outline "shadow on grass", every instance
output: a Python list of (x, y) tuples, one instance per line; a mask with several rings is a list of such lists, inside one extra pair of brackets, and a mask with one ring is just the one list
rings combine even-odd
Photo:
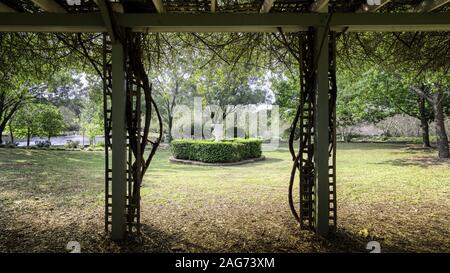
[(408, 146), (405, 144), (380, 143), (344, 143), (340, 142), (338, 143), (337, 144), (337, 150), (386, 150), (399, 149), (399, 150), (403, 149)]
[[(180, 253), (241, 252), (263, 252), (267, 253), (302, 252), (339, 252), (367, 253), (366, 246), (369, 241), (379, 241), (383, 252), (411, 252), (400, 245), (387, 244), (382, 238), (363, 238), (344, 229), (339, 229), (327, 238), (318, 237), (312, 232), (299, 230), (297, 225), (293, 224), (293, 221), (285, 221), (282, 225), (288, 225), (286, 231), (290, 234), (265, 233), (251, 239), (247, 237), (245, 233), (237, 233), (227, 239), (230, 244), (226, 243), (223, 249), (207, 247), (207, 241), (195, 243), (191, 242), (189, 233), (169, 234), (150, 224), (142, 223), (141, 228), (142, 236), (137, 239), (130, 239), (119, 242), (113, 242), (103, 230), (103, 224), (101, 220), (95, 217), (83, 223), (84, 220), (75, 217), (86, 217), (86, 215), (75, 216), (73, 215), (66, 219), (65, 225), (41, 225), (26, 219), (7, 214), (0, 221), (0, 252), (67, 252), (66, 246), (69, 241), (76, 241), (80, 243), (82, 252), (169, 253), (176, 252)], [(298, 243), (288, 244), (280, 242), (280, 236), (291, 235), (286, 237), (293, 238)], [(2, 215), (6, 212), (1, 209)], [(223, 232), (222, 236), (227, 237)], [(247, 241), (247, 245), (242, 243)]]
[[(86, 221), (79, 216), (80, 218), (67, 217), (64, 224), (52, 225), (42, 225), (32, 221), (28, 221), (23, 217), (11, 217), (9, 215), (0, 219), (0, 253), (40, 253), (44, 252), (49, 253), (59, 253), (70, 252), (66, 248), (67, 243), (71, 241), (79, 242), (81, 247), (81, 252), (93, 253), (126, 252), (168, 253), (175, 252), (189, 252), (192, 248), (197, 252), (212, 252), (210, 250), (194, 244), (180, 237), (168, 234), (149, 225), (143, 223), (141, 226), (142, 235), (136, 239), (126, 239), (120, 242), (115, 242), (110, 239), (110, 234), (104, 232), (103, 223), (100, 219), (96, 218)], [(0, 210), (3, 216), (4, 211)]]
[(450, 167), (450, 159), (443, 159), (439, 158), (436, 156), (417, 156), (419, 157), (409, 158), (400, 159), (388, 160), (384, 161), (374, 164), (388, 165), (393, 166), (406, 167), (415, 166), (423, 168), (426, 168), (440, 166), (446, 166)]
[[(259, 166), (267, 164), (271, 164), (284, 161), (283, 159), (270, 157), (266, 157), (264, 160), (237, 165), (227, 165), (207, 166), (188, 164), (169, 162), (167, 163), (165, 162), (154, 169), (154, 170), (175, 173), (181, 171), (181, 172), (186, 171), (196, 171), (209, 172), (212, 170), (219, 168), (242, 168), (246, 167), (250, 168), (252, 167)], [(150, 165), (151, 170), (152, 165)]]
[(161, 252), (165, 253), (180, 252), (188, 252), (191, 250), (195, 250), (195, 252), (211, 252), (212, 250), (200, 245), (192, 243), (188, 240), (181, 237), (182, 236), (171, 235), (154, 228), (153, 226), (146, 224), (141, 224), (141, 236), (142, 240), (143, 240), (135, 250), (138, 250), (144, 252)]

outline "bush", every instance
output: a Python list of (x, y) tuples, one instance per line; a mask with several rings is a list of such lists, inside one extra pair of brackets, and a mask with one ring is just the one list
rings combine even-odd
[(104, 148), (105, 146), (105, 142), (103, 141), (97, 141), (95, 145), (94, 146), (98, 148)]
[(67, 148), (74, 149), (78, 148), (80, 143), (81, 142), (77, 141), (68, 140), (66, 146)]
[(185, 159), (211, 163), (218, 162), (234, 162), (250, 158), (261, 157), (261, 140), (256, 140), (234, 139), (232, 140), (227, 140), (219, 142), (200, 140), (174, 140), (171, 144), (171, 150), (174, 157), (178, 159)]
[(47, 140), (43, 141), (36, 141), (35, 144), (37, 147), (42, 148), (46, 148), (51, 146), (51, 142)]
[(257, 139), (234, 139), (230, 140), (225, 140), (225, 142), (230, 142), (243, 144), (243, 147), (241, 151), (240, 151), (242, 160), (243, 159), (253, 158), (257, 158), (260, 157), (262, 153), (261, 149), (262, 141)]
[(17, 142), (13, 143), (13, 142), (8, 141), (4, 144), (0, 144), (0, 148), (14, 148), (18, 146), (18, 143)]
[(13, 148), (17, 147), (13, 144), (8, 143), (6, 144), (0, 144), (0, 148)]

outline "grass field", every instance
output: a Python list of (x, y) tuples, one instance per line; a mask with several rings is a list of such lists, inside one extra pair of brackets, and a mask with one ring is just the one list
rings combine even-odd
[(118, 252), (122, 251), (171, 252), (364, 252), (366, 243), (371, 240), (379, 241), (384, 252), (450, 252), (450, 161), (436, 159), (436, 152), (406, 145), (378, 144), (339, 144), (337, 166), (338, 232), (326, 241), (307, 231), (300, 231), (287, 206), (287, 189), (291, 163), (287, 148), (265, 153), (267, 160), (247, 165), (224, 167), (210, 167), (173, 164), (168, 161), (169, 151), (165, 150), (158, 152), (145, 179), (142, 191), (142, 242), (137, 244), (116, 244), (109, 241), (103, 232), (103, 152), (55, 151), (16, 149), (0, 149), (0, 252), (64, 252), (66, 243), (73, 240), (81, 242), (82, 252)]

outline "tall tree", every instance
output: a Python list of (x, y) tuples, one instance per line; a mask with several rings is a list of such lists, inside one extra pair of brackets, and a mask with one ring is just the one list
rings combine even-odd
[(51, 137), (57, 135), (62, 132), (65, 128), (64, 120), (60, 111), (56, 106), (48, 104), (43, 104), (39, 112), (37, 117), (41, 134), (47, 137), (50, 142)]
[(398, 81), (407, 84), (409, 92), (413, 93), (425, 100), (432, 106), (436, 127), (438, 154), (441, 158), (450, 158), (448, 138), (445, 127), (445, 109), (444, 104), (450, 91), (450, 78), (449, 74), (450, 64), (448, 60), (450, 57), (450, 52), (447, 47), (450, 42), (450, 37), (449, 33), (402, 33), (382, 34), (378, 33), (364, 34), (346, 34), (342, 48), (344, 51), (344, 57), (347, 57), (349, 66), (353, 66), (351, 59), (356, 59), (357, 62), (369, 62), (371, 65), (379, 67), (380, 70), (388, 73)]
[(83, 135), (87, 135), (89, 139), (91, 145), (95, 144), (95, 140), (96, 136), (101, 135), (103, 131), (103, 103), (102, 90), (100, 85), (94, 84), (89, 88), (88, 96), (84, 98), (82, 105), (82, 111), (80, 117), (80, 125)]
[(27, 146), (30, 146), (30, 141), (33, 136), (41, 135), (40, 128), (39, 118), (40, 112), (45, 108), (40, 104), (34, 103), (29, 103), (26, 107), (22, 108), (17, 112), (12, 120), (13, 122), (13, 130), (17, 137), (22, 138), (26, 138)]
[(16, 112), (39, 93), (49, 88), (55, 80), (55, 76), (65, 71), (59, 67), (71, 67), (66, 63), (70, 63), (67, 57), (71, 53), (68, 49), (61, 46), (52, 34), (30, 33), (0, 33), (0, 143), (2, 143), (2, 135), (8, 123)]

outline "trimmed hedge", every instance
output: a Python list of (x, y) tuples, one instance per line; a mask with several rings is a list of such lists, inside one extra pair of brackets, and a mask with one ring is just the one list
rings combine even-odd
[(261, 157), (262, 153), (261, 149), (262, 141), (257, 139), (241, 139), (237, 138), (235, 139), (230, 140), (226, 140), (223, 142), (227, 142), (238, 143), (243, 144), (243, 147), (241, 151), (241, 160), (245, 159)]
[(232, 140), (226, 140), (218, 142), (203, 140), (175, 140), (171, 142), (171, 150), (174, 158), (198, 161), (210, 163), (221, 162), (235, 162), (250, 158), (256, 158), (261, 156), (261, 140), (243, 139), (234, 139)]

